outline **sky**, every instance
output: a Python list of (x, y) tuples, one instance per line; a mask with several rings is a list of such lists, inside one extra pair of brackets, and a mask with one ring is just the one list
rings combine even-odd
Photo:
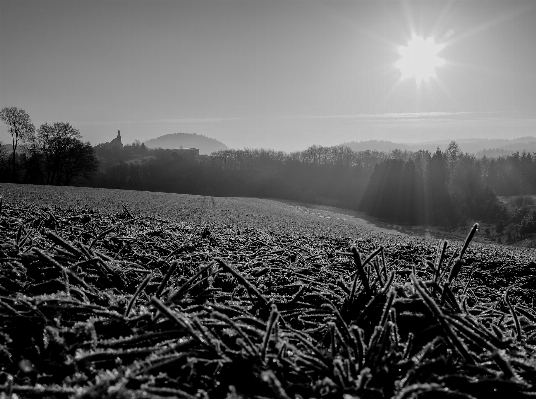
[[(513, 138), (536, 135), (536, 1), (495, 0), (422, 1), (204, 0), (181, 1), (91, 0), (0, 0), (0, 108), (14, 106), (26, 110), (35, 125), (62, 121), (70, 123), (93, 145), (112, 140), (120, 129), (124, 145), (178, 132), (201, 134), (219, 140), (231, 148), (269, 148), (286, 151), (302, 150), (314, 144), (329, 146), (351, 141), (386, 140), (405, 143), (468, 138)], [(397, 64), (413, 35), (442, 46), (437, 55), (442, 61), (430, 78), (423, 81), (403, 75)], [(6, 124), (0, 124), (0, 141), (11, 142)]]

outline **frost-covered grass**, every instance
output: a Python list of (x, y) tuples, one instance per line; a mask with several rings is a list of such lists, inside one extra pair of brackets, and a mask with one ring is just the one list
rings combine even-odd
[(22, 397), (217, 397), (332, 398), (505, 397), (531, 397), (536, 383), (534, 360), (536, 332), (534, 251), (465, 242), (444, 243), (378, 229), (356, 219), (346, 219), (269, 200), (209, 197), (99, 189), (1, 185), (0, 234), (0, 383), (4, 392)]

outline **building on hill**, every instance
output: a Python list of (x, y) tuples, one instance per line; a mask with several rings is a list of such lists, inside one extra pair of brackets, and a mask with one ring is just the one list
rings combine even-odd
[(176, 148), (171, 150), (173, 153), (181, 156), (185, 156), (192, 157), (199, 156), (199, 149), (197, 148)]
[(112, 141), (108, 143), (111, 150), (119, 150), (123, 148), (123, 146), (121, 138), (120, 130), (118, 129), (117, 137), (112, 140)]

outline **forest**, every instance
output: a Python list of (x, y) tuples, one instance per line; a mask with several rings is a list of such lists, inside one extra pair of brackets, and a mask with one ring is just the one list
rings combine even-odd
[[(494, 224), (498, 234), (507, 229), (507, 240), (514, 240), (536, 232), (536, 223), (535, 200), (529, 196), (536, 194), (536, 158), (528, 153), (516, 153), (503, 157), (478, 159), (472, 155), (460, 152), (456, 143), (452, 142), (444, 153), (438, 149), (433, 155), (428, 152), (408, 153), (382, 161), (375, 166), (360, 206), (361, 210), (373, 216), (396, 223), (416, 225), (426, 224), (452, 227), (465, 224), (468, 220)], [(513, 197), (506, 201), (501, 201), (498, 196)]]
[[(224, 150), (215, 152), (208, 156), (191, 157), (179, 154), (172, 150), (155, 149), (157, 150), (144, 149), (140, 146), (126, 146), (122, 149), (132, 154), (138, 149), (138, 155), (144, 159), (119, 162), (97, 173), (91, 182), (92, 187), (101, 187), (184, 193), (218, 196), (243, 196), (286, 199), (334, 205), (355, 209), (362, 196), (375, 165), (382, 160), (388, 158), (388, 154), (368, 151), (357, 153), (344, 146), (328, 147), (313, 146), (306, 150), (289, 154), (266, 149)], [(110, 161), (104, 160), (108, 165)]]
[(82, 141), (81, 132), (70, 124), (65, 122), (44, 123), (37, 129), (32, 123), (29, 115), (22, 109), (15, 107), (6, 107), (0, 110), (0, 120), (6, 124), (12, 139), (9, 152), (0, 141), (0, 182), (26, 183), (46, 185), (71, 185), (81, 181), (89, 181), (97, 170), (99, 165), (97, 157), (90, 143)]
[[(208, 156), (189, 157), (170, 150), (149, 150), (137, 144), (123, 147), (124, 154), (129, 154), (130, 160), (118, 162), (98, 172), (90, 182), (93, 187), (100, 187), (183, 193), (217, 196), (242, 196), (286, 199), (334, 206), (362, 211), (381, 220), (399, 224), (420, 225), (426, 224), (452, 228), (465, 225), (472, 221), (481, 221), (494, 225), (497, 233), (506, 232), (505, 240), (514, 240), (536, 232), (536, 204), (530, 196), (536, 194), (536, 156), (525, 152), (495, 158), (487, 157), (478, 158), (474, 155), (462, 152), (454, 140), (445, 151), (420, 151), (416, 152), (395, 150), (390, 152), (364, 151), (356, 152), (345, 146), (325, 147), (313, 146), (303, 151), (287, 153), (261, 149), (229, 150), (215, 152)], [(505, 201), (499, 197), (516, 197)], [(110, 165), (109, 157), (105, 162)]]

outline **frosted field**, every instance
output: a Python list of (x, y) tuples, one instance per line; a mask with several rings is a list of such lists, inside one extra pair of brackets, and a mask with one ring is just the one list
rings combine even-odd
[(4, 393), (19, 397), (74, 397), (161, 398), (165, 397), (298, 398), (405, 398), (436, 397), (485, 398), (511, 396), (532, 397), (535, 385), (536, 313), (534, 309), (536, 267), (532, 250), (471, 243), (465, 253), (461, 241), (444, 248), (439, 242), (379, 229), (366, 221), (268, 200), (240, 198), (221, 198), (114, 190), (13, 185), (1, 185), (0, 224), (0, 369)]

